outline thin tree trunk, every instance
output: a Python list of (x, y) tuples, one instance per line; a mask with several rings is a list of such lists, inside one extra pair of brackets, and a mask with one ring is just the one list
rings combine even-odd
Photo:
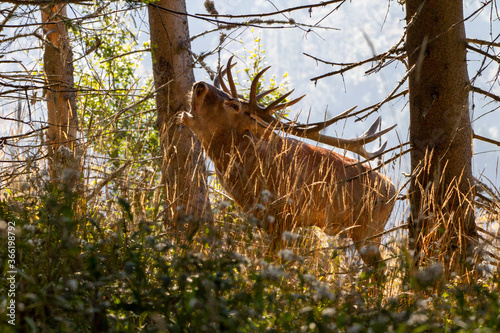
[(66, 17), (66, 4), (61, 4), (41, 6), (42, 26), (45, 40), (44, 45), (43, 65), (46, 82), (45, 96), (47, 100), (48, 118), (49, 126), (47, 134), (47, 138), (49, 161), (49, 172), (52, 180), (58, 179), (62, 176), (64, 181), (75, 184), (78, 173), (78, 167), (75, 159), (77, 132), (76, 92), (74, 87), (73, 66), (73, 56), (67, 29), (63, 21)]
[(410, 249), (414, 250), (416, 265), (420, 264), (422, 259), (430, 256), (437, 257), (444, 266), (446, 272), (464, 272), (466, 260), (472, 255), (472, 250), (477, 238), (475, 225), (474, 204), (475, 193), (471, 162), (472, 156), (472, 134), (468, 102), (470, 86), (467, 69), (466, 54), (466, 36), (463, 21), (463, 5), (462, 0), (439, 1), (435, 0), (406, 0), (407, 34), (406, 48), (410, 67), (412, 71), (409, 77), (411, 165), (413, 174), (409, 195), (411, 208), (409, 226)]
[(187, 16), (169, 13), (161, 8), (186, 13), (186, 5), (184, 0), (160, 0), (148, 6), (155, 87), (159, 90), (156, 95), (156, 102), (158, 111), (157, 125), (159, 130), (163, 160), (162, 169), (162, 182), (165, 187), (166, 222), (199, 222), (213, 224), (213, 219), (208, 198), (207, 175), (201, 144), (188, 127), (179, 125), (177, 117), (180, 112), (190, 109), (187, 96), (194, 82), (193, 63), (189, 52), (190, 44)]

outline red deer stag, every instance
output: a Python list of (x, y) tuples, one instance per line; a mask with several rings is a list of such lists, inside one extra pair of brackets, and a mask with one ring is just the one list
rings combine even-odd
[[(395, 186), (388, 178), (360, 162), (327, 149), (311, 145), (284, 135), (277, 135), (276, 130), (307, 138), (352, 151), (366, 158), (372, 157), (383, 151), (384, 147), (373, 153), (366, 152), (363, 145), (374, 140), (393, 128), (377, 132), (379, 118), (364, 135), (357, 139), (343, 139), (320, 135), (321, 130), (342, 118), (351, 110), (324, 122), (306, 125), (279, 122), (272, 114), (299, 101), (304, 96), (289, 102), (282, 103), (292, 92), (287, 93), (265, 108), (258, 101), (273, 90), (256, 94), (259, 79), (269, 67), (258, 73), (252, 82), (248, 101), (239, 97), (231, 73), (231, 57), (225, 70), (219, 72), (217, 81), (222, 86), (222, 90), (204, 82), (198, 82), (193, 85), (191, 99), (191, 111), (182, 113), (181, 122), (191, 128), (201, 142), (207, 154), (214, 163), (216, 174), (223, 187), (239, 205), (262, 221), (268, 232), (278, 240), (283, 231), (298, 227), (317, 226), (330, 236), (345, 231), (353, 241), (364, 262), (375, 267), (382, 259), (380, 252), (381, 237), (395, 201)], [(229, 90), (225, 84), (222, 77), (227, 74)]]

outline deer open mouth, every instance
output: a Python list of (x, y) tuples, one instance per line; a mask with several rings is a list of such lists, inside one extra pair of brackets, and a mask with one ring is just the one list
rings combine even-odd
[(189, 122), (195, 119), (194, 118), (192, 114), (188, 112), (185, 111), (181, 113), (180, 118), (181, 123), (185, 124), (189, 126), (188, 122)]

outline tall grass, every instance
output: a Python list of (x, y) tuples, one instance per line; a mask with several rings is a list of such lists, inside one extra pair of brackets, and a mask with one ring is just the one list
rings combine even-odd
[[(442, 280), (442, 266), (434, 264), (412, 273), (411, 256), (403, 239), (386, 240), (384, 258), (389, 258), (386, 279), (374, 281), (363, 269), (351, 242), (341, 237), (327, 237), (317, 229), (298, 229), (283, 233), (281, 249), (269, 250), (269, 235), (253, 225), (251, 220), (227, 199), (214, 201), (216, 224), (214, 230), (199, 228), (191, 234), (174, 233), (160, 220), (138, 219), (131, 202), (125, 199), (116, 200), (109, 212), (102, 209), (99, 214), (85, 206), (76, 192), (63, 186), (56, 186), (34, 172), (30, 181), (11, 194), (4, 192), (0, 205), (1, 231), (0, 254), (6, 259), (6, 221), (15, 222), (17, 270), (16, 297), (17, 310), (16, 327), (7, 324), (6, 312), (2, 312), (0, 324), (4, 332), (166, 332), (268, 331), (335, 332), (457, 332), (492, 332), (500, 329), (499, 277), (495, 266), (486, 267), (481, 277), (466, 285), (459, 275), (449, 281)], [(2, 291), (0, 302), (4, 311), (8, 295)], [(6, 262), (1, 261), (2, 272), (7, 272)], [(489, 211), (488, 218), (495, 219), (493, 211)], [(4, 290), (7, 282), (2, 278)]]

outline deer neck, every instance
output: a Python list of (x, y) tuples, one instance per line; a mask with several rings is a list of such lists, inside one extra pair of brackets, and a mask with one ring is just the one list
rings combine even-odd
[(232, 163), (239, 163), (243, 161), (247, 155), (251, 152), (255, 154), (255, 147), (256, 138), (248, 131), (245, 133), (238, 133), (234, 131), (223, 131), (225, 132), (214, 133), (209, 141), (202, 142), (208, 156), (213, 162), (217, 170), (223, 171)]

